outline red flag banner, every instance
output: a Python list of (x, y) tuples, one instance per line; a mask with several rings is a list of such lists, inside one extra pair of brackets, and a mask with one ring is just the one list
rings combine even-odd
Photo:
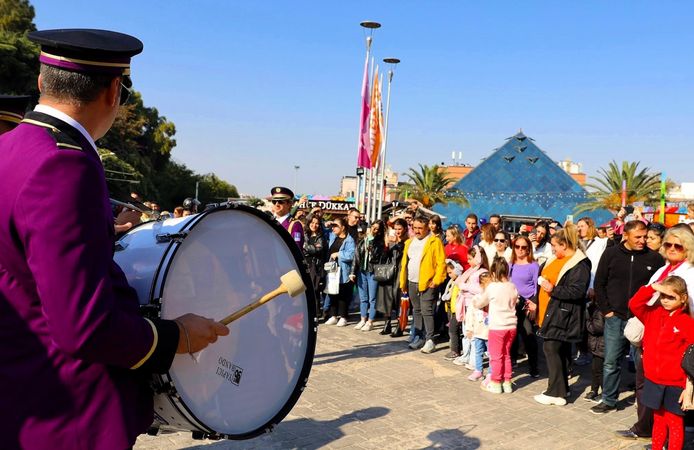
[(370, 149), (370, 126), (369, 122), (370, 112), (368, 68), (369, 68), (369, 60), (367, 55), (364, 68), (362, 91), (362, 97), (361, 114), (359, 140), (357, 166), (363, 168), (371, 168)]

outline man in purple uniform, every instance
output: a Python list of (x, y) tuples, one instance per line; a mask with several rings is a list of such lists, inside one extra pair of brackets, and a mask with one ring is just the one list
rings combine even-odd
[(41, 45), (39, 87), (41, 94), (39, 105), (13, 130), (0, 136), (0, 186), (4, 207), (0, 209), (0, 439), (1, 449), (125, 449), (134, 445), (137, 435), (147, 430), (153, 419), (152, 402), (153, 396), (148, 384), (153, 372), (167, 371), (176, 353), (196, 352), (230, 331), (224, 325), (189, 313), (173, 321), (142, 318), (135, 290), (130, 288), (120, 268), (113, 261), (114, 229), (104, 172), (93, 141), (107, 133), (127, 92), (130, 57), (141, 52), (143, 43), (131, 36), (100, 30), (52, 30), (30, 33), (29, 38)]
[(0, 135), (5, 133), (15, 128), (23, 118), (32, 97), (24, 95), (20, 96), (16, 95), (0, 95)]
[(274, 217), (290, 234), (299, 247), (303, 252), (304, 234), (303, 226), (300, 221), (293, 218), (291, 211), (294, 201), (294, 193), (289, 188), (278, 186), (272, 188), (271, 191)]

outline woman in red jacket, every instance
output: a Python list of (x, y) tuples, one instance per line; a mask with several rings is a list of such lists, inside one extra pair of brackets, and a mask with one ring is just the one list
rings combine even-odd
[(687, 313), (688, 305), (687, 283), (679, 276), (669, 276), (661, 282), (640, 288), (629, 303), (630, 310), (644, 324), (645, 328), (642, 344), (643, 352), (643, 366), (646, 379), (641, 401), (655, 412), (652, 435), (652, 448), (661, 450), (669, 433), (668, 450), (681, 449), (683, 444), (684, 432), (683, 412), (680, 406), (686, 381), (686, 376), (680, 364), (684, 352), (690, 344), (694, 343), (694, 320)]

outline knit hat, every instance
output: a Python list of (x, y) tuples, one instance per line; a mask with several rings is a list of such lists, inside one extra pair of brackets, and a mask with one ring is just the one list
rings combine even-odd
[(462, 266), (456, 261), (452, 259), (446, 259), (445, 261), (446, 265), (452, 264), (451, 265), (453, 266), (453, 270), (456, 275), (456, 276), (460, 276), (463, 272), (464, 270)]

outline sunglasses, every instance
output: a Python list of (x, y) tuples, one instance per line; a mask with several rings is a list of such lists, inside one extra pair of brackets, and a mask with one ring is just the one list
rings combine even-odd
[(679, 252), (683, 252), (685, 250), (683, 245), (675, 243), (668, 242), (664, 242), (666, 243), (663, 243), (664, 248), (667, 249), (673, 248), (677, 251)]
[(528, 247), (528, 246), (519, 245), (515, 245), (514, 248), (519, 250), (522, 249), (526, 249), (527, 251)]
[(121, 87), (120, 94), (119, 104), (122, 105), (126, 104), (130, 97), (132, 93), (131, 89), (132, 85), (131, 79), (127, 76), (123, 76), (120, 83)]
[(283, 200), (271, 200), (271, 203), (274, 204), (283, 204), (287, 201)]
[(506, 240), (504, 239), (494, 239), (494, 242), (506, 242)]

